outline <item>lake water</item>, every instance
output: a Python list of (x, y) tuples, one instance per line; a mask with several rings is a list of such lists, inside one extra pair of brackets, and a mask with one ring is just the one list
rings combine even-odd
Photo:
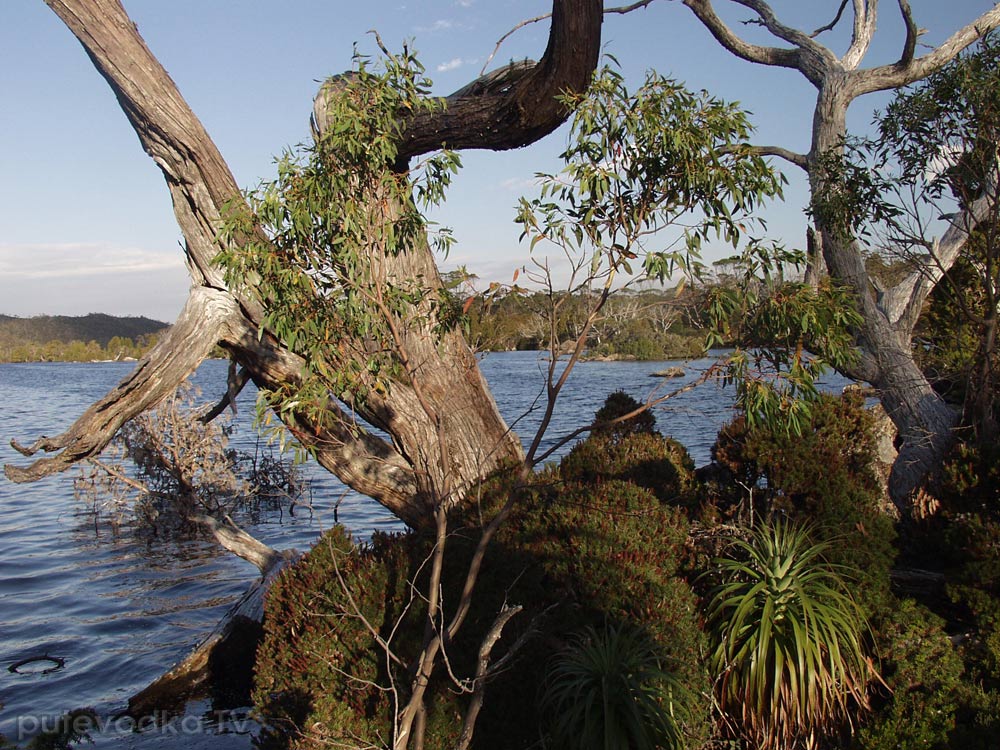
[[(92, 707), (104, 721), (123, 710), (126, 700), (184, 656), (217, 622), (256, 576), (256, 569), (208, 542), (139, 540), (126, 533), (116, 537), (96, 525), (72, 493), (75, 470), (31, 484), (15, 485), (0, 476), (0, 705), (0, 732), (12, 740), (75, 707)], [(8, 444), (11, 437), (28, 444), (42, 434), (56, 435), (131, 370), (126, 363), (35, 363), (0, 366), (0, 463), (26, 463)], [(588, 422), (609, 392), (620, 388), (643, 400), (657, 384), (666, 393), (698, 378), (712, 361), (578, 364), (561, 399), (549, 435), (551, 441)], [(272, 513), (247, 526), (250, 532), (276, 548), (307, 549), (333, 521), (336, 506), (339, 520), (361, 537), (378, 528), (398, 528), (397, 522), (378, 504), (348, 491), (323, 470), (309, 463), (303, 468), (312, 488), (312, 513)], [(205, 703), (189, 707), (189, 715), (166, 727), (135, 733), (120, 721), (93, 736), (98, 747), (175, 747), (250, 748), (253, 725), (241, 714), (218, 716)], [(531, 436), (540, 418), (540, 409), (545, 359), (534, 352), (511, 352), (486, 356), (481, 364), (502, 413), (522, 437)], [(710, 381), (655, 408), (658, 428), (685, 443), (699, 466), (707, 461), (718, 428), (732, 417), (732, 393)], [(194, 376), (208, 401), (225, 391), (227, 362), (209, 361)], [(240, 415), (233, 446), (251, 451), (256, 439), (251, 423), (255, 394), (246, 391), (240, 398)], [(64, 666), (47, 674), (10, 672), (9, 667), (24, 659), (44, 654), (64, 660)], [(685, 377), (661, 381), (649, 374), (677, 363), (687, 368)]]

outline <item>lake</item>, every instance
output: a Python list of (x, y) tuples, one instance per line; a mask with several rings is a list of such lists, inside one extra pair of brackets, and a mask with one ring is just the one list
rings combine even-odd
[[(136, 733), (126, 723), (110, 721), (133, 695), (183, 657), (219, 620), (255, 577), (256, 569), (209, 542), (138, 539), (125, 532), (116, 537), (105, 527), (97, 526), (73, 493), (74, 469), (26, 486), (0, 479), (0, 731), (12, 740), (75, 707), (92, 707), (108, 726), (94, 737), (97, 747), (174, 747), (183, 732), (185, 747), (250, 748), (254, 725), (241, 713), (219, 715), (206, 703), (190, 705), (188, 715), (167, 726)], [(26, 463), (8, 444), (11, 437), (28, 444), (42, 434), (56, 435), (131, 370), (128, 363), (34, 363), (0, 365), (0, 463)], [(610, 391), (622, 389), (643, 401), (655, 385), (666, 393), (698, 378), (713, 360), (690, 362), (582, 362), (573, 374), (560, 401), (549, 434), (549, 443), (587, 423)], [(335, 507), (340, 521), (362, 538), (376, 529), (399, 529), (399, 524), (380, 505), (347, 490), (314, 463), (302, 468), (311, 485), (312, 512), (263, 514), (247, 530), (275, 548), (307, 549), (334, 521)], [(541, 416), (545, 356), (530, 351), (485, 355), (481, 364), (502, 413), (522, 437), (530, 437)], [(732, 393), (710, 381), (655, 408), (658, 428), (685, 443), (698, 465), (706, 463), (719, 426), (732, 418)], [(252, 451), (257, 439), (252, 423), (255, 395), (250, 387), (242, 394), (233, 447)], [(208, 402), (224, 392), (228, 362), (208, 361), (193, 377)], [(62, 667), (45, 674), (40, 665), (24, 675), (8, 669), (23, 659), (44, 654), (64, 660)], [(649, 374), (678, 363), (687, 369), (684, 377), (660, 381)]]

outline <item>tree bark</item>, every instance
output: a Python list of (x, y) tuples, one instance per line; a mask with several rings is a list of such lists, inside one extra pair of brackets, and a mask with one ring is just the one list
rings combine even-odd
[[(877, 295), (865, 268), (863, 248), (856, 240), (844, 238), (817, 218), (810, 249), (820, 250), (827, 271), (838, 282), (853, 290), (863, 321), (857, 335), (861, 361), (843, 374), (872, 383), (898, 430), (901, 446), (890, 476), (890, 496), (903, 513), (907, 513), (915, 490), (929, 473), (937, 468), (951, 443), (958, 415), (933, 389), (912, 358), (911, 335), (925, 297), (956, 258), (969, 235), (996, 199), (995, 194), (967, 209), (941, 239), (935, 261), (883, 293)], [(897, 88), (921, 79), (938, 70), (983, 35), (1000, 26), (1000, 5), (986, 12), (923, 57), (915, 57), (918, 30), (907, 3), (898, 3), (907, 30), (898, 62), (869, 69), (859, 68), (875, 34), (878, 0), (855, 0), (851, 44), (841, 59), (813, 38), (837, 21), (810, 35), (783, 25), (765, 0), (732, 0), (754, 12), (760, 25), (789, 47), (769, 47), (745, 42), (717, 16), (711, 0), (683, 0), (720, 44), (740, 58), (759, 64), (796, 69), (818, 89), (813, 115), (811, 149), (803, 158), (773, 147), (764, 149), (806, 170), (813, 195), (825, 189), (819, 165), (822, 155), (841, 148), (847, 134), (846, 115), (850, 104), (862, 94)], [(810, 252), (809, 281), (818, 279), (817, 252)]]
[[(89, 410), (65, 433), (22, 450), (27, 456), (40, 450), (60, 452), (26, 467), (6, 466), (5, 471), (13, 481), (29, 481), (64, 469), (76, 461), (99, 454), (121, 424), (168, 395), (219, 342), (261, 388), (270, 389), (300, 381), (304, 362), (274, 337), (261, 333), (264, 308), (252, 293), (228, 288), (213, 259), (222, 249), (217, 233), (224, 208), (241, 194), (224, 160), (166, 72), (146, 46), (118, 0), (46, 0), (84, 47), (99, 72), (107, 80), (146, 151), (163, 172), (185, 242), (185, 251), (194, 289), (175, 331), (149, 354), (130, 377)], [(457, 332), (438, 338), (414, 331), (408, 338), (429, 404), (420, 404), (412, 387), (401, 381), (384, 398), (373, 398), (357, 413), (390, 435), (388, 440), (357, 431), (351, 406), (330, 402), (322, 426), (296, 414), (293, 432), (324, 466), (355, 490), (375, 498), (412, 527), (427, 523), (429, 494), (441, 486), (444, 473), (457, 493), (507, 460), (521, 458), (521, 444), (502, 419), (468, 346)], [(511, 148), (530, 143), (556, 128), (569, 113), (554, 98), (559, 93), (584, 90), (597, 63), (600, 47), (601, 3), (597, 0), (554, 0), (549, 44), (539, 64), (484, 77), (448, 97), (444, 111), (403, 122), (401, 152), (404, 159), (448, 145), (454, 148)], [(422, 274), (433, 287), (440, 284), (429, 246), (425, 242), (387, 271), (395, 275)]]
[(261, 569), (262, 575), (229, 611), (208, 636), (186, 657), (150, 684), (129, 698), (127, 714), (136, 719), (165, 712), (182, 711), (186, 702), (211, 688), (218, 690), (230, 685), (232, 690), (242, 692), (252, 681), (252, 670), (257, 646), (263, 634), (264, 603), (268, 590), (286, 566), (294, 562), (298, 556), (293, 550), (277, 554), (269, 566)]

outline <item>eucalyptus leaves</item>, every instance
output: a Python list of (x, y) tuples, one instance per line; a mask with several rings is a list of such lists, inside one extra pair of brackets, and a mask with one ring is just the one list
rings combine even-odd
[[(325, 403), (329, 393), (349, 403), (362, 402), (369, 393), (387, 390), (393, 378), (404, 377), (398, 339), (412, 326), (433, 330), (439, 323), (436, 313), (444, 299), (434, 278), (406, 273), (405, 255), (431, 240), (446, 251), (452, 239), (446, 229), (435, 232), (422, 211), (440, 202), (460, 163), (457, 154), (443, 150), (412, 166), (397, 163), (402, 114), (439, 108), (440, 101), (429, 96), (430, 82), (413, 53), (406, 49), (400, 54), (385, 53), (374, 63), (356, 54), (354, 72), (328, 80), (321, 93), (324, 106), (314, 143), (286, 152), (277, 162), (277, 178), (250, 191), (225, 218), (220, 234), (228, 249), (216, 258), (225, 270), (227, 283), (251, 291), (265, 306), (265, 327), (304, 360), (308, 378), (278, 399), (289, 410)], [(322, 418), (323, 408), (312, 408), (313, 417)]]

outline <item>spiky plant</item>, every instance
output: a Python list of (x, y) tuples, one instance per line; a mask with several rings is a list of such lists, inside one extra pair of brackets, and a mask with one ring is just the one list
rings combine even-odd
[(542, 700), (543, 711), (549, 716), (549, 728), (556, 747), (578, 750), (647, 750), (682, 747), (682, 737), (675, 711), (683, 690), (676, 678), (666, 669), (656, 644), (648, 635), (631, 626), (606, 624), (603, 629), (587, 627), (557, 655), (550, 670)]
[(810, 528), (779, 520), (758, 525), (749, 540), (736, 540), (735, 555), (715, 561), (725, 581), (711, 593), (708, 610), (708, 629), (715, 646), (711, 656), (721, 708), (735, 730), (760, 750), (787, 750), (798, 747), (812, 747), (819, 738), (850, 723), (850, 713), (867, 707), (866, 686), (874, 672), (866, 653), (868, 627), (862, 613), (847, 590), (851, 571), (827, 563), (823, 557), (830, 543), (812, 541)]

